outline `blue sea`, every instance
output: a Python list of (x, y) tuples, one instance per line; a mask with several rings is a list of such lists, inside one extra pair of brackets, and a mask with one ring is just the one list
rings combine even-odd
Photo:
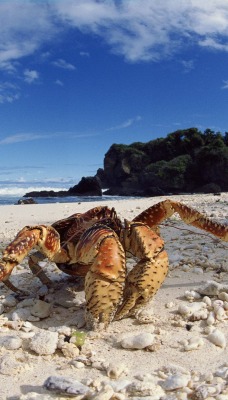
[[(36, 186), (27, 186), (25, 183), (16, 185), (9, 185), (7, 186), (0, 183), (0, 205), (12, 205), (17, 204), (18, 200), (23, 198), (24, 194), (32, 191), (51, 190), (57, 191), (62, 190), (68, 190), (70, 187), (48, 186), (42, 185)], [(105, 195), (101, 196), (86, 196), (48, 197), (37, 197), (39, 198), (33, 197), (33, 198), (38, 204), (57, 203), (62, 203), (83, 202), (102, 201), (124, 199), (124, 198), (129, 199), (129, 197), (117, 196), (108, 196)]]

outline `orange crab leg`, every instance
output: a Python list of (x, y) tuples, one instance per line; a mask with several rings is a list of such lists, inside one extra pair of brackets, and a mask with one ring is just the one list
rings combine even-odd
[(110, 323), (113, 318), (115, 312), (118, 305), (122, 299), (123, 291), (123, 286), (125, 279), (125, 256), (123, 248), (117, 236), (113, 230), (103, 225), (96, 224), (85, 232), (82, 236), (76, 248), (76, 258), (79, 264), (84, 264), (88, 265), (88, 272), (85, 278), (85, 290), (87, 314), (87, 322), (94, 327), (101, 322), (106, 325)]
[(140, 259), (140, 260), (131, 271), (127, 275), (122, 304), (119, 307), (115, 316), (115, 319), (120, 319), (130, 315), (134, 315), (138, 309), (148, 302), (156, 293), (162, 284), (168, 272), (168, 256), (164, 248), (164, 241), (154, 232), (147, 226), (139, 222), (127, 223), (122, 239), (123, 244), (127, 251)]
[(8, 279), (14, 267), (23, 261), (23, 260), (33, 248), (37, 248), (47, 257), (51, 260), (56, 261), (63, 262), (68, 260), (68, 256), (66, 250), (60, 248), (59, 234), (53, 227), (41, 225), (41, 226), (26, 227), (21, 230), (16, 237), (6, 248), (3, 253), (2, 259), (0, 261), (0, 280), (13, 290), (17, 290), (11, 283)]
[(155, 230), (159, 224), (170, 217), (176, 212), (178, 213), (182, 220), (186, 223), (196, 227), (204, 230), (216, 236), (222, 240), (228, 241), (228, 228), (226, 225), (220, 224), (211, 220), (207, 217), (192, 208), (181, 203), (170, 200), (166, 200), (156, 204), (144, 211), (132, 220), (135, 221), (142, 222), (146, 224), (151, 228)]

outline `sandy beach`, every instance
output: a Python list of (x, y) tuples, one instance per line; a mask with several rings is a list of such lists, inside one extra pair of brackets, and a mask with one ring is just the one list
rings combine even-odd
[[(57, 269), (55, 265), (47, 261), (40, 263), (53, 283), (48, 289), (29, 271), (26, 259), (13, 270), (11, 279), (14, 285), (29, 292), (28, 296), (21, 299), (0, 283), (0, 400), (56, 399), (69, 398), (81, 399), (120, 400), (128, 399), (169, 400), (205, 399), (228, 400), (228, 265), (227, 254), (228, 244), (205, 232), (183, 223), (176, 214), (161, 225), (161, 235), (165, 240), (170, 262), (169, 273), (162, 287), (154, 298), (136, 318), (129, 318), (112, 322), (107, 329), (98, 332), (88, 331), (84, 324), (84, 310), (85, 304), (81, 281), (69, 277)], [(1, 251), (12, 240), (18, 231), (26, 225), (49, 224), (77, 212), (84, 212), (100, 203), (64, 203), (4, 206), (0, 207), (0, 231)], [(228, 192), (220, 195), (180, 195), (169, 197), (199, 210), (220, 223), (227, 224), (228, 206)], [(150, 206), (165, 199), (166, 197), (135, 199), (102, 202), (102, 205), (114, 207), (121, 218), (130, 220)], [(76, 330), (85, 333), (82, 337), (85, 342), (77, 347), (72, 338)], [(50, 346), (45, 355), (43, 342), (50, 340)], [(129, 259), (129, 266), (133, 266), (134, 260)]]

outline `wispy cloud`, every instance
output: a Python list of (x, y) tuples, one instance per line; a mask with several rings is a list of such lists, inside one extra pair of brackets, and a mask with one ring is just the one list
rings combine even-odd
[[(62, 34), (63, 28), (79, 29), (83, 33), (94, 33), (107, 43), (113, 53), (123, 56), (128, 62), (149, 61), (155, 61), (175, 55), (180, 49), (192, 44), (214, 50), (228, 52), (228, 5), (227, 0), (207, 0), (191, 0), (179, 1), (163, 0), (158, 2), (153, 0), (99, 0), (64, 0), (39, 2), (28, 0), (21, 5), (21, 0), (12, 0), (8, 2), (4, 1), (0, 2), (0, 35), (1, 39), (0, 54), (0, 68), (9, 71), (15, 69), (15, 61), (32, 54), (57, 37)], [(56, 66), (74, 71), (76, 66), (61, 59), (54, 61)], [(87, 52), (81, 51), (81, 56), (88, 56)]]
[(156, 61), (165, 57), (170, 57), (188, 44), (211, 47), (221, 51), (228, 51), (226, 43), (228, 36), (228, 7), (227, 0), (213, 1), (195, 0), (177, 1), (163, 0), (159, 2), (152, 0), (125, 0), (115, 1), (77, 0), (66, 0), (53, 3), (60, 19), (70, 26), (76, 27), (83, 32), (93, 32), (107, 42), (114, 53), (122, 55), (127, 60), (131, 62), (144, 61)]
[(1, 104), (6, 103), (12, 103), (17, 100), (18, 100), (20, 96), (20, 92), (18, 86), (6, 81), (7, 82), (4, 82), (0, 83), (0, 102)]
[(27, 142), (31, 141), (44, 139), (48, 139), (54, 136), (58, 136), (56, 135), (39, 134), (31, 133), (18, 133), (20, 134), (10, 135), (1, 140), (0, 141), (0, 145), (5, 145), (18, 143), (23, 142)]
[(90, 53), (88, 52), (82, 51), (78, 54), (80, 54), (80, 56), (85, 57), (90, 57)]
[(100, 133), (79, 133), (68, 131), (64, 131), (62, 132), (55, 132), (47, 134), (45, 133), (39, 134), (41, 133), (20, 133), (12, 135), (7, 136), (4, 138), (0, 140), (0, 145), (10, 145), (23, 142), (29, 142), (39, 140), (46, 140), (56, 138), (73, 139), (71, 138), (78, 139), (86, 137), (98, 136), (102, 134)]
[(53, 19), (53, 12), (50, 11), (50, 7), (45, 3), (30, 1), (23, 2), (23, 6), (20, 0), (13, 0), (9, 2), (4, 1), (0, 2), (0, 35), (1, 39), (0, 52), (0, 68), (8, 71), (15, 68), (14, 62), (21, 59), (23, 57), (33, 54), (44, 43), (52, 40), (54, 35), (59, 29)]
[(111, 131), (123, 129), (127, 128), (131, 126), (135, 123), (141, 120), (142, 119), (141, 116), (136, 116), (135, 118), (131, 118), (118, 125), (111, 127), (106, 129), (106, 131)]
[(12, 103), (20, 98), (20, 95), (18, 94), (1, 94), (0, 92), (0, 104), (7, 103)]
[(64, 83), (60, 80), (58, 78), (55, 82), (56, 85), (60, 86), (64, 86)]
[[(57, 37), (62, 34), (63, 28), (79, 29), (83, 33), (94, 33), (107, 43), (113, 53), (120, 55), (130, 62), (147, 61), (156, 61), (166, 57), (171, 57), (187, 45), (196, 45), (218, 51), (228, 52), (228, 5), (227, 0), (207, 0), (191, 0), (179, 1), (163, 0), (158, 2), (153, 0), (99, 0), (64, 0), (39, 2), (28, 0), (21, 5), (21, 0), (12, 0), (8, 2), (4, 1), (0, 2), (0, 35), (1, 39), (0, 54), (0, 68), (9, 71), (15, 69), (15, 61), (32, 54)], [(55, 62), (58, 67), (74, 70), (75, 66), (61, 59)], [(81, 55), (88, 56), (87, 52), (82, 51)]]
[(192, 60), (182, 60), (181, 63), (184, 68), (184, 72), (187, 73), (194, 69), (195, 68), (194, 63), (194, 61)]
[[(199, 41), (199, 45), (203, 47), (207, 47), (207, 48), (215, 50), (220, 51), (228, 52), (228, 43), (222, 43), (222, 42), (219, 36), (217, 39), (215, 39), (210, 37)], [(227, 38), (226, 39), (227, 41)]]
[(24, 81), (30, 84), (33, 83), (38, 80), (39, 76), (39, 74), (36, 70), (32, 70), (26, 69), (24, 72)]
[(73, 71), (74, 70), (76, 70), (76, 67), (72, 64), (67, 62), (63, 59), (59, 59), (57, 60), (52, 62), (53, 65), (59, 68), (60, 68)]
[(228, 80), (224, 80), (223, 82), (223, 86), (220, 88), (224, 89), (228, 89)]

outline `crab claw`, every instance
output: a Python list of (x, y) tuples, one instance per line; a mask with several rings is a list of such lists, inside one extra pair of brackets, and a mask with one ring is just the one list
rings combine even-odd
[(12, 270), (16, 264), (11, 262), (3, 261), (0, 263), (0, 282), (1, 282), (10, 289), (14, 292), (19, 293), (23, 293), (23, 292), (12, 284), (8, 278)]

